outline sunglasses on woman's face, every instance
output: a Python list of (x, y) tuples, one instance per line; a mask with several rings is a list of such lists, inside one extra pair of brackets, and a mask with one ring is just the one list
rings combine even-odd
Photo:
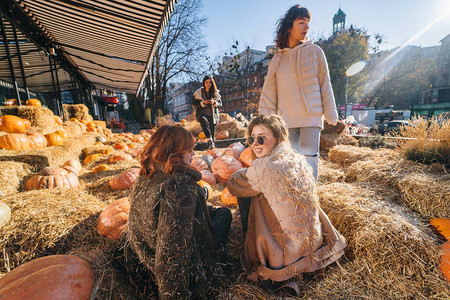
[(263, 145), (264, 143), (264, 141), (266, 137), (262, 136), (257, 136), (256, 138), (252, 136), (251, 136), (249, 137), (248, 137), (247, 141), (249, 145), (252, 145), (255, 141), (256, 139), (256, 141), (259, 145)]

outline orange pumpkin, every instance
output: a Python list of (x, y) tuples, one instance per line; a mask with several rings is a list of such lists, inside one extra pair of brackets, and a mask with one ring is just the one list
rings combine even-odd
[(137, 148), (136, 144), (128, 143), (127, 145), (128, 149), (136, 149)]
[(201, 187), (206, 187), (208, 190), (208, 194), (211, 195), (212, 191), (211, 185), (208, 183), (202, 180), (201, 180), (197, 182)]
[(226, 205), (236, 205), (238, 204), (237, 199), (238, 198), (234, 196), (229, 192), (228, 188), (226, 188), (222, 191), (221, 196), (221, 201)]
[(9, 133), (24, 133), (26, 129), (26, 125), (24, 124), (23, 119), (13, 115), (5, 115), (1, 117), (0, 118), (0, 131), (3, 131)]
[(75, 122), (79, 122), (80, 121), (76, 118), (70, 118), (69, 121)]
[(31, 122), (27, 119), (22, 119), (23, 122), (25, 126), (25, 130), (29, 129), (31, 126)]
[(130, 188), (135, 182), (136, 181), (139, 174), (140, 169), (138, 168), (131, 168), (114, 177), (109, 181), (109, 186), (113, 189), (117, 190), (126, 189)]
[(19, 266), (8, 273), (0, 279), (0, 295), (5, 299), (89, 299), (91, 295), (95, 279), (94, 275), (91, 269), (89, 262), (77, 256), (71, 255), (52, 255), (35, 259)]
[(96, 124), (92, 121), (93, 122), (89, 122), (85, 123), (88, 129), (90, 128), (95, 129), (96, 128)]
[(198, 135), (198, 138), (201, 139), (206, 139), (206, 136), (204, 132), (200, 132)]
[(100, 158), (102, 158), (102, 154), (98, 154), (98, 153), (96, 154), (92, 154), (88, 156), (84, 159), (84, 164), (87, 164), (92, 162)]
[(62, 125), (63, 121), (62, 121), (61, 117), (54, 115), (54, 119), (57, 124), (58, 125)]
[(198, 157), (194, 156), (192, 159), (191, 166), (195, 168), (195, 169), (199, 171), (203, 170), (207, 170), (209, 169), (207, 163), (202, 159)]
[(133, 159), (133, 157), (129, 154), (124, 153), (120, 153), (115, 155), (114, 155), (109, 159), (110, 163), (114, 163), (120, 161), (128, 161)]
[(214, 175), (218, 181), (222, 183), (227, 182), (234, 172), (242, 168), (243, 168), (242, 164), (234, 157), (230, 155), (224, 155), (215, 159), (211, 166), (211, 170)]
[(430, 220), (430, 224), (435, 228), (436, 228), (439, 233), (444, 236), (444, 237), (447, 241), (450, 240), (450, 219), (438, 218), (434, 219), (432, 219)]
[(63, 145), (64, 143), (63, 137), (56, 133), (49, 133), (51, 134), (46, 134), (45, 137), (47, 140), (47, 145), (50, 146), (56, 146)]
[(42, 149), (46, 147), (47, 145), (47, 140), (44, 135), (38, 132), (27, 132), (27, 136), (30, 142), (30, 148), (33, 149)]
[(110, 149), (105, 149), (107, 150), (104, 150), (102, 154), (106, 156), (111, 154), (114, 153), (114, 150)]
[(95, 173), (102, 171), (109, 170), (109, 168), (106, 164), (102, 164), (98, 166), (93, 169), (92, 171)]
[(446, 241), (442, 246), (443, 253), (440, 259), (440, 268), (443, 274), (447, 281), (448, 282), (450, 283), (450, 241)]
[(58, 130), (53, 133), (55, 133), (59, 134), (63, 139), (67, 139), (68, 137), (68, 135), (66, 131), (64, 130)]
[(77, 187), (79, 183), (78, 176), (72, 172), (70, 172), (63, 168), (57, 167), (46, 167), (41, 170), (38, 174), (34, 175), (28, 179), (25, 185), (27, 190), (33, 190), (59, 188), (70, 188)]
[(180, 123), (182, 124), (186, 124), (187, 121), (185, 119), (181, 119)]
[(133, 135), (130, 139), (132, 142), (137, 143), (144, 143), (144, 138), (142, 136), (138, 135)]
[(77, 159), (70, 159), (64, 163), (62, 167), (71, 167), (78, 171), (77, 172), (81, 171), (82, 167), (80, 161)]
[(243, 166), (248, 168), (249, 167), (252, 165), (254, 155), (252, 150), (250, 146), (242, 151), (239, 157), (239, 159)]
[(208, 170), (201, 170), (200, 172), (202, 175), (202, 181), (204, 181), (211, 185), (215, 185), (216, 183), (216, 179), (214, 175)]
[(77, 120), (81, 123), (87, 125), (88, 122), (84, 120)]
[(4, 106), (15, 106), (17, 101), (17, 99), (7, 99), (6, 101), (5, 99)]
[(28, 137), (24, 134), (18, 133), (8, 133), (8, 134), (1, 136), (0, 137), (0, 147), (1, 149), (12, 150), (26, 150), (30, 149), (30, 141)]
[(213, 157), (215, 159), (220, 156), (221, 156), (224, 151), (224, 149), (214, 148), (213, 149), (207, 150), (205, 153), (205, 155), (209, 155)]
[(229, 132), (225, 130), (224, 131), (220, 131), (220, 132), (216, 134), (215, 138), (218, 140), (227, 139), (229, 138)]
[(234, 155), (238, 160), (241, 153), (242, 153), (245, 148), (245, 147), (242, 143), (238, 142), (235, 142), (227, 147), (227, 149), (229, 149), (233, 150)]
[(128, 148), (127, 144), (123, 142), (118, 142), (120, 143), (116, 143), (114, 146), (115, 149), (122, 150), (128, 150)]
[(29, 99), (26, 101), (26, 105), (29, 106), (34, 106), (39, 107), (41, 106), (41, 102), (37, 99)]
[(124, 230), (126, 229), (129, 216), (130, 207), (129, 198), (125, 197), (117, 200), (111, 203), (100, 215), (97, 221), (97, 229), (100, 234), (104, 236), (112, 239), (119, 240)]

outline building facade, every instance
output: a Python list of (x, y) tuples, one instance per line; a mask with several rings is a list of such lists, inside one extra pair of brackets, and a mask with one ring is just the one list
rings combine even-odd
[(186, 118), (193, 113), (193, 99), (194, 101), (193, 93), (202, 85), (200, 82), (192, 81), (188, 83), (183, 85), (182, 85), (177, 89), (173, 91), (169, 97), (169, 100), (173, 106), (173, 117), (174, 121), (179, 121)]

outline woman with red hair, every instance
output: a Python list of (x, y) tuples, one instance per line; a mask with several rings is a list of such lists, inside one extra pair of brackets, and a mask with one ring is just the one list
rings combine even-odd
[(190, 132), (180, 127), (166, 125), (161, 127), (153, 134), (141, 153), (140, 158), (141, 166), (140, 175), (130, 197), (131, 204), (127, 231), (122, 239), (125, 261), (122, 265), (135, 283), (143, 281), (147, 298), (159, 294), (159, 299), (168, 299), (207, 298), (214, 294), (214, 290), (223, 279), (219, 277), (224, 274), (219, 265), (228, 236), (231, 223), (231, 214), (229, 209), (208, 207), (206, 202), (208, 194), (206, 189), (201, 188), (197, 183), (202, 177), (201, 173), (191, 167), (194, 144), (194, 138)]

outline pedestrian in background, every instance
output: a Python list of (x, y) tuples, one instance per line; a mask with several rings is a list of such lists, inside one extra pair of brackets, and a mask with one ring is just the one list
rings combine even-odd
[(212, 76), (205, 76), (202, 82), (203, 86), (197, 90), (194, 94), (194, 106), (196, 110), (196, 118), (200, 123), (203, 131), (207, 139), (209, 144), (209, 148), (214, 148), (215, 125), (219, 123), (219, 112), (218, 108), (222, 106), (221, 97), (214, 80)]

